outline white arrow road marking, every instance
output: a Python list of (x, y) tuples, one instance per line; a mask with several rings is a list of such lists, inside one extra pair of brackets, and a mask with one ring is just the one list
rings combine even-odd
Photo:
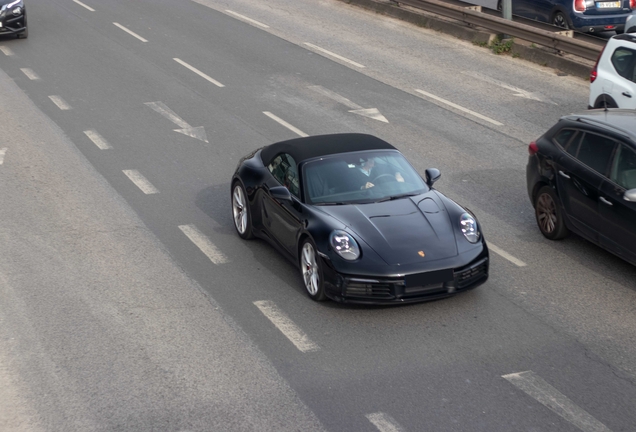
[(566, 420), (585, 432), (612, 432), (605, 425), (601, 423), (540, 377), (532, 371), (523, 372), (504, 375), (503, 378), (507, 380), (521, 390)]
[(149, 102), (145, 104), (181, 128), (182, 129), (174, 129), (174, 131), (185, 135), (208, 143), (207, 137), (205, 132), (204, 127), (192, 127), (163, 103), (159, 101), (157, 102)]
[(140, 190), (146, 194), (154, 194), (159, 193), (158, 189), (157, 189), (137, 170), (123, 170), (123, 172)]
[(210, 240), (202, 233), (198, 229), (195, 225), (189, 224), (191, 225), (182, 225), (178, 227), (213, 263), (218, 265), (219, 264), (227, 263), (229, 261)]
[(224, 87), (224, 85), (217, 81), (212, 78), (194, 67), (183, 61), (178, 58), (173, 58), (176, 62), (182, 65), (193, 72), (210, 82), (219, 87)]
[(78, 0), (73, 0), (75, 3), (83, 7), (92, 12), (93, 12), (96, 10), (92, 8)]
[(308, 338), (308, 336), (283, 312), (278, 308), (274, 302), (265, 300), (263, 301), (255, 301), (254, 304), (284, 335), (302, 352), (310, 352), (317, 351), (321, 348)]
[(136, 38), (142, 42), (147, 42), (149, 41), (137, 34), (120, 24), (115, 22), (113, 22), (114, 25), (122, 30)]
[(1, 51), (7, 56), (13, 56), (14, 54), (14, 52), (8, 47), (1, 45), (0, 46), (0, 51)]
[(309, 135), (302, 131), (285, 121), (270, 112), (264, 110), (264, 114), (285, 127), (298, 135), (302, 137), (306, 137)]
[(40, 78), (32, 69), (26, 68), (21, 68), (21, 71), (31, 80), (40, 80)]
[(492, 84), (514, 92), (514, 96), (520, 97), (531, 100), (557, 105), (556, 103), (548, 100), (539, 94), (528, 91), (509, 84), (480, 73), (478, 72), (466, 71), (468, 72), (461, 72), (464, 74), (472, 77)]
[(310, 89), (327, 97), (350, 108), (349, 112), (371, 118), (380, 121), (388, 123), (388, 120), (381, 114), (377, 108), (373, 108), (365, 109), (358, 105), (354, 103), (350, 100), (336, 93), (321, 86), (317, 85), (315, 86), (309, 86)]
[(310, 43), (305, 42), (304, 44), (309, 47), (314, 49), (315, 50), (327, 55), (335, 58), (352, 65), (359, 68), (365, 68), (365, 66), (361, 64), (344, 57), (339, 55), (320, 47)]
[[(269, 28), (269, 26), (260, 22), (245, 16), (233, 11), (229, 10), (225, 10), (227, 13), (242, 20), (250, 23), (263, 28)], [(199, 3), (198, 1), (194, 0), (195, 2)]]
[(504, 258), (516, 265), (520, 267), (524, 267), (528, 265), (527, 264), (511, 255), (502, 249), (496, 246), (490, 242), (488, 242), (487, 245), (489, 249)]
[(0, 164), (1, 166), (4, 162), (4, 158), (6, 153), (8, 149), (9, 148), (3, 148), (1, 149), (0, 150)]
[(503, 124), (497, 121), (476, 112), (461, 106), (437, 96), (419, 89), (415, 89), (415, 91), (425, 96), (432, 102), (431, 99), (433, 100), (449, 106), (457, 110), (478, 118), (498, 126), (503, 126)]
[(403, 432), (404, 430), (394, 419), (387, 414), (380, 412), (368, 414), (366, 416), (369, 421), (376, 426), (377, 429), (382, 432)]
[(86, 130), (88, 131), (84, 131), (85, 135), (100, 149), (103, 150), (112, 149), (112, 146), (100, 135), (94, 130)]
[(67, 103), (59, 96), (55, 95), (51, 95), (50, 97), (49, 95), (50, 100), (61, 110), (70, 110), (71, 106)]

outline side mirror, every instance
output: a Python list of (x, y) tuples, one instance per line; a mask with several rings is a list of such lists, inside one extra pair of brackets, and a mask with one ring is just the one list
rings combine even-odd
[(426, 184), (430, 187), (428, 188), (432, 188), (433, 184), (440, 179), (441, 175), (441, 173), (438, 169), (434, 168), (430, 168), (425, 170), (425, 177)]
[(624, 194), (623, 197), (625, 201), (634, 202), (636, 202), (636, 189), (629, 189), (631, 190), (627, 190)]
[(285, 187), (283, 186), (276, 186), (269, 189), (269, 192), (272, 197), (273, 198), (280, 201), (291, 201), (292, 199), (290, 191)]

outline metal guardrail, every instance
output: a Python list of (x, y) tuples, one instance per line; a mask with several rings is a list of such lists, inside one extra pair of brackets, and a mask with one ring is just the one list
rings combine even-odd
[(501, 33), (578, 56), (592, 61), (596, 60), (602, 48), (600, 45), (577, 39), (554, 32), (538, 28), (525, 24), (508, 20), (480, 12), (467, 7), (457, 6), (436, 0), (390, 0), (396, 3), (413, 7), (460, 21), (472, 25), (483, 27), (498, 33)]

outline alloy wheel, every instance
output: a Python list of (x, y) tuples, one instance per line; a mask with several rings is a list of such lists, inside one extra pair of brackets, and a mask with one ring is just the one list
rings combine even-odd
[(549, 234), (554, 232), (557, 222), (557, 215), (556, 204), (550, 195), (546, 193), (540, 195), (537, 201), (537, 208), (536, 210), (538, 223), (542, 231)]
[(309, 242), (307, 242), (303, 245), (302, 252), (302, 273), (305, 286), (311, 296), (316, 296), (318, 292), (320, 284), (319, 270), (313, 245)]
[(235, 226), (238, 232), (242, 235), (244, 235), (246, 231), (248, 222), (248, 218), (246, 206), (246, 200), (241, 186), (238, 183), (234, 188), (232, 196), (232, 205), (233, 215)]

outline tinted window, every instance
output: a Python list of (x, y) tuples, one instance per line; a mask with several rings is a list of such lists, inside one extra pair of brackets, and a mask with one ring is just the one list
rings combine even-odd
[(566, 147), (569, 142), (576, 132), (576, 130), (572, 129), (564, 129), (560, 131), (553, 137), (554, 141), (562, 147), (567, 150)]
[(617, 157), (616, 157), (612, 167), (611, 178), (613, 181), (626, 189), (636, 189), (636, 152), (626, 147), (621, 145), (617, 153)]
[(614, 51), (611, 60), (614, 67), (619, 75), (628, 80), (636, 82), (635, 66), (636, 64), (636, 51), (621, 47)]
[(296, 163), (290, 155), (286, 154), (282, 154), (277, 156), (268, 167), (269, 170), (279, 183), (287, 188), (291, 193), (297, 197), (300, 196), (299, 192), (300, 190), (298, 174)]
[(613, 140), (609, 138), (589, 133), (585, 133), (581, 141), (578, 152), (576, 156), (578, 160), (599, 173), (603, 175), (607, 175), (610, 161), (617, 143)]

